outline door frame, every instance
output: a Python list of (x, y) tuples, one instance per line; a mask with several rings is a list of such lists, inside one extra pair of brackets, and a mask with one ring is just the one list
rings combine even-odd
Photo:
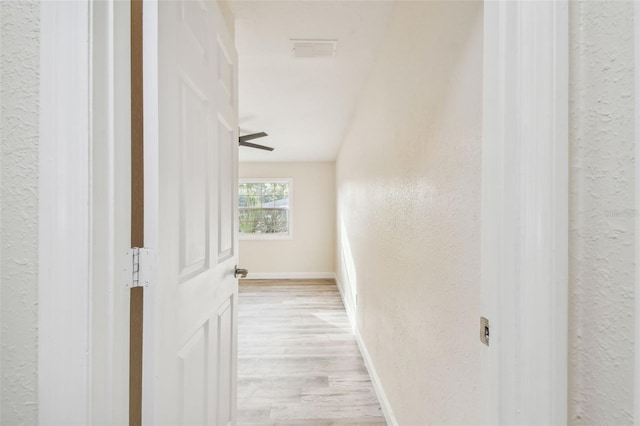
[[(158, 68), (158, 0), (143, 0), (143, 82), (144, 102), (143, 106), (144, 126), (144, 246), (153, 249), (158, 248), (159, 232), (158, 218), (159, 190), (159, 151)], [(142, 398), (142, 425), (155, 425), (155, 366), (156, 360), (155, 356), (156, 288), (152, 285), (144, 289), (143, 315)], [(156, 278), (152, 276), (152, 282), (156, 282)]]
[[(89, 27), (92, 10), (88, 1), (63, 3), (40, 3), (40, 95), (39, 202), (38, 361), (38, 412), (40, 424), (91, 424), (91, 336), (91, 269), (89, 248), (91, 243), (90, 176), (92, 134), (88, 112), (91, 100)], [(63, 393), (60, 384), (65, 384)]]
[(638, 72), (640, 69), (640, 2), (634, 2), (634, 57), (635, 94), (635, 154), (635, 214), (636, 258), (635, 277), (635, 370), (634, 393), (634, 416), (635, 422), (640, 423), (640, 264), (638, 252), (640, 245), (640, 157), (637, 153), (640, 153), (640, 76)]
[(509, 0), (484, 2), (484, 77), (482, 172), (481, 315), (489, 319), (490, 346), (482, 346), (483, 383), (482, 387), (484, 418), (485, 424), (565, 424), (567, 420), (568, 282), (568, 77), (569, 58), (568, 41), (568, 1), (540, 2), (517, 2)]
[(92, 364), (91, 369), (91, 413), (92, 423), (123, 424), (128, 421), (129, 316), (130, 292), (121, 273), (127, 260), (124, 254), (129, 247), (131, 223), (129, 211), (131, 207), (130, 137), (131, 133), (130, 92), (130, 10), (128, 2), (106, 0), (99, 2), (90, 2), (91, 102), (90, 118), (92, 131), (91, 150), (91, 233), (90, 237), (92, 298), (90, 308), (92, 312), (91, 333)]
[(111, 0), (96, 3), (86, 0), (64, 3), (42, 2), (40, 12), (40, 68), (39, 261), (38, 320), (39, 424), (126, 424), (128, 393), (128, 317), (120, 314), (128, 304), (129, 292), (118, 273), (125, 259), (117, 254), (128, 248), (129, 171), (119, 165), (128, 164), (129, 128), (129, 91), (128, 29), (120, 24), (128, 19), (128, 3)]

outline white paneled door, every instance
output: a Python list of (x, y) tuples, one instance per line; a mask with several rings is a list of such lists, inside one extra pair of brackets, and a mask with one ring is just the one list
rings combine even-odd
[(237, 307), (237, 279), (233, 276), (237, 258), (237, 210), (235, 204), (237, 189), (237, 69), (233, 37), (216, 1), (160, 1), (145, 9), (145, 65), (145, 188), (149, 190), (145, 196), (145, 243), (152, 240), (157, 247), (157, 283), (145, 293), (143, 424), (200, 425), (226, 425), (235, 423)]

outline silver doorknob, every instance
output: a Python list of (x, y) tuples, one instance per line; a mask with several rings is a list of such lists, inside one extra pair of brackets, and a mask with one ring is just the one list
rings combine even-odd
[(248, 270), (246, 269), (237, 268), (237, 266), (236, 264), (234, 274), (235, 278), (239, 278), (238, 277), (242, 278), (246, 278), (247, 274), (248, 274)]

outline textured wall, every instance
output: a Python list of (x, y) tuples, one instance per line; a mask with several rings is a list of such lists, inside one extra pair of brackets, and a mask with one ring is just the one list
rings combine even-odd
[(240, 178), (293, 178), (293, 238), (285, 240), (240, 240), (239, 251), (241, 265), (252, 273), (331, 273), (335, 271), (335, 164), (331, 162), (320, 162), (316, 163), (241, 163), (239, 172)]
[(338, 278), (352, 306), (357, 292), (357, 323), (399, 424), (406, 425), (447, 424), (477, 424), (481, 421), (478, 327), (480, 303), (480, 175), (482, 100), (482, 2), (438, 2), (396, 2), (387, 33), (381, 45), (337, 162), (338, 214)]
[(573, 424), (632, 424), (634, 368), (634, 284), (635, 227), (634, 194), (634, 100), (633, 3), (627, 2), (583, 1), (571, 3), (570, 16), (571, 35), (570, 138), (570, 320), (569, 422)]
[(2, 186), (0, 199), (1, 215), (0, 227), (1, 237), (0, 257), (2, 278), (1, 293), (1, 350), (0, 361), (2, 397), (0, 423), (14, 425), (37, 425), (37, 342), (38, 204), (39, 48), (39, 3), (24, 1), (2, 1), (0, 5), (0, 78), (1, 84), (0, 103), (1, 155), (0, 169)]

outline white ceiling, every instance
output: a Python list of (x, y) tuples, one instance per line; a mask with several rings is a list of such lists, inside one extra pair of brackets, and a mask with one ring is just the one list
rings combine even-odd
[[(372, 64), (376, 48), (385, 32), (392, 7), (392, 1), (329, 1), (325, 0), (307, 1), (254, 1), (232, 0), (230, 4), (236, 19), (236, 42), (239, 58), (239, 123), (241, 135), (264, 131), (270, 136), (251, 141), (275, 147), (275, 151), (269, 152), (240, 146), (240, 161), (333, 161), (336, 157), (357, 100), (358, 94)], [(290, 48), (290, 39), (337, 39), (336, 57), (328, 58), (293, 58)]]

